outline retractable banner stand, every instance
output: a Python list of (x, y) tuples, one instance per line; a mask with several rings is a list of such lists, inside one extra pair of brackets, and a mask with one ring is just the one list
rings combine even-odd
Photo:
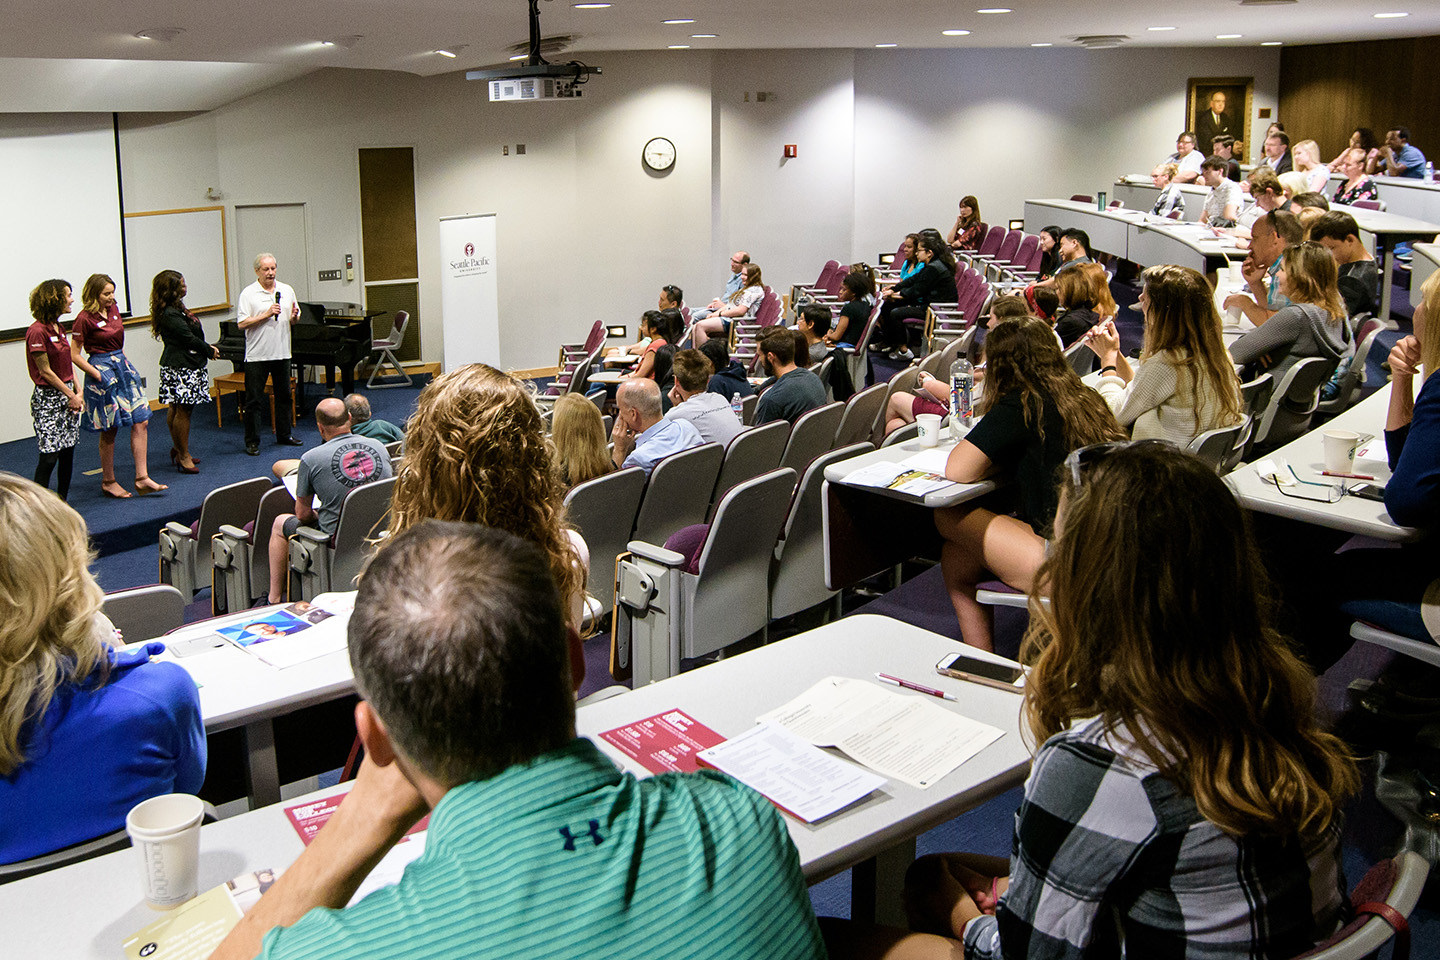
[(493, 213), (440, 218), (439, 224), (441, 247), (443, 330), (444, 334), (444, 370), (449, 371), (469, 363), (482, 362), (500, 368), (496, 246), (496, 217)]

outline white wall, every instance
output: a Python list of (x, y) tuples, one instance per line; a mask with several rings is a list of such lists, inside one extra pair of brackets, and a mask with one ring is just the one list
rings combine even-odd
[[(1188, 77), (1254, 76), (1254, 108), (1277, 106), (1279, 56), (1275, 50), (863, 50), (729, 52), (680, 51), (608, 53), (592, 58), (604, 68), (578, 103), (490, 104), (484, 87), (455, 75), (428, 78), (369, 71), (325, 70), (204, 114), (125, 115), (120, 128), (127, 210), (204, 206), (207, 186), (223, 191), (229, 229), (232, 295), (251, 280), (249, 252), (234, 249), (234, 204), (305, 202), (311, 269), (338, 269), (346, 252), (356, 256), (357, 283), (309, 281), (313, 297), (362, 301), (357, 149), (374, 145), (415, 147), (423, 355), (437, 361), (442, 352), (437, 219), (477, 211), (498, 214), (502, 359), (511, 369), (553, 365), (557, 342), (578, 339), (593, 318), (632, 326), (666, 283), (679, 283), (696, 304), (719, 292), (731, 250), (748, 249), (776, 288), (813, 278), (825, 259), (872, 259), (919, 226), (949, 227), (959, 195), (974, 192), (991, 222), (1020, 216), (1025, 196), (1066, 196), (1104, 189), (1120, 173), (1144, 171), (1169, 152), (1183, 122)], [(677, 164), (668, 176), (649, 175), (640, 162), (641, 147), (652, 136), (667, 136), (677, 145)], [(29, 435), (22, 383), (0, 395), (0, 404), (18, 414), (0, 424), (0, 440)], [(132, 357), (154, 387), (158, 353), (143, 330), (130, 332)], [(0, 347), (0, 364), (13, 371), (24, 361), (17, 343)], [(798, 144), (798, 159), (781, 160), (786, 143)], [(778, 95), (774, 102), (756, 103), (759, 90)]]

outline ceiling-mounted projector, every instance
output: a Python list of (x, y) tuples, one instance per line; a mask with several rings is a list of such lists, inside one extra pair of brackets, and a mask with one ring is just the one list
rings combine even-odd
[(519, 102), (579, 98), (582, 92), (581, 88), (591, 75), (601, 74), (600, 68), (586, 65), (578, 61), (556, 64), (548, 63), (541, 54), (538, 0), (528, 0), (530, 44), (527, 59), (508, 66), (466, 71), (466, 79), (489, 81), (489, 99), (493, 102)]

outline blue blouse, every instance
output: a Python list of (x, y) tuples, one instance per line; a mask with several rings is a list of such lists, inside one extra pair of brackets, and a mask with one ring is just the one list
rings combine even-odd
[(111, 669), (106, 683), (98, 688), (84, 683), (71, 683), (58, 689), (44, 715), (21, 735), (26, 762), (0, 781), (0, 864), (29, 859), (122, 829), (129, 809), (145, 799), (174, 792), (196, 794), (205, 778), (206, 742), (196, 684), (187, 671), (173, 662), (149, 661), (150, 656), (164, 651), (164, 643), (154, 642), (125, 653), (110, 651)]

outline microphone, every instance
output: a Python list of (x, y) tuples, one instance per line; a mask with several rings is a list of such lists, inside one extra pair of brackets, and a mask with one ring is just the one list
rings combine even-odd
[[(282, 300), (281, 292), (277, 289), (274, 295), (275, 303), (277, 306), (281, 304)], [(277, 313), (276, 318), (277, 322), (280, 318), (280, 315)]]

